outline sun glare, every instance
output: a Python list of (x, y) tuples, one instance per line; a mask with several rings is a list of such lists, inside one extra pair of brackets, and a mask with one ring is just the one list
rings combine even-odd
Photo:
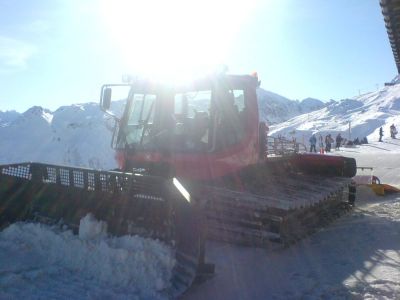
[(239, 47), (235, 43), (235, 38), (244, 22), (249, 18), (256, 7), (257, 0), (202, 0), (198, 1), (194, 0), (125, 0), (109, 1), (103, 0), (101, 4), (101, 11), (102, 19), (113, 42), (119, 49), (126, 66), (127, 71), (163, 80), (182, 80), (186, 78), (210, 72), (222, 65), (227, 63), (226, 58), (231, 47)]

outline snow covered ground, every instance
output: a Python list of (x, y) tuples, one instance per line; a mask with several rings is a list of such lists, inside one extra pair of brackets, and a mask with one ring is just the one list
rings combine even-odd
[[(207, 250), (208, 259), (216, 263), (216, 276), (207, 282), (189, 291), (183, 299), (352, 299), (400, 299), (400, 194), (394, 194), (379, 198), (367, 188), (359, 188), (356, 206), (353, 212), (337, 220), (328, 227), (287, 249), (277, 250), (253, 249), (229, 246), (225, 244), (213, 243)], [(380, 178), (382, 182), (400, 186), (400, 140), (385, 139), (382, 143), (375, 142), (353, 148), (343, 148), (333, 154), (356, 157), (358, 165), (374, 167), (374, 174)]]
[[(329, 226), (297, 244), (282, 250), (245, 248), (219, 243), (209, 243), (207, 250), (208, 260), (216, 264), (216, 275), (211, 279), (192, 288), (184, 295), (184, 299), (400, 299), (400, 195), (377, 197), (369, 190), (365, 188), (358, 191), (357, 207), (349, 214), (337, 220)], [(27, 224), (16, 224), (0, 232), (0, 299), (156, 299), (164, 296), (158, 291), (164, 287), (173, 263), (168, 249), (150, 241), (126, 237), (122, 240), (101, 238), (101, 234), (94, 237), (83, 230), (79, 236), (74, 236), (68, 231), (61, 231), (39, 225)], [(383, 182), (400, 186), (400, 140), (385, 139), (382, 143), (375, 142), (353, 148), (345, 148), (332, 154), (356, 157), (359, 165), (375, 167), (374, 172)]]
[(104, 222), (98, 222), (88, 216), (82, 219), (78, 236), (67, 230), (36, 223), (15, 223), (0, 232), (0, 299), (150, 299), (160, 299), (164, 298), (161, 291), (169, 287), (169, 280), (175, 261), (170, 248), (157, 241), (142, 238), (135, 236), (107, 237)]
[(289, 248), (280, 251), (247, 249), (218, 244), (214, 245), (208, 253), (210, 260), (218, 261), (215, 278), (189, 292), (186, 299), (344, 299), (399, 299), (400, 295), (400, 196), (377, 198), (364, 189), (359, 200), (358, 207), (349, 215), (342, 218), (316, 234)]

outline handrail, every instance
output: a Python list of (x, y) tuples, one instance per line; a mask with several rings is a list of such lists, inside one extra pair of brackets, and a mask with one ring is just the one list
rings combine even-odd
[(278, 137), (268, 136), (267, 139), (267, 156), (282, 156), (291, 155), (296, 153), (300, 153), (307, 152), (307, 149), (305, 145), (296, 141), (296, 139), (290, 140), (287, 139), (283, 137)]

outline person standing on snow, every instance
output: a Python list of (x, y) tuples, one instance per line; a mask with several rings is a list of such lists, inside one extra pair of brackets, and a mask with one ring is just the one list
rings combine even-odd
[(314, 152), (312, 151), (316, 152), (316, 144), (317, 140), (315, 136), (315, 134), (313, 134), (310, 138), (309, 140), (310, 144), (310, 152)]
[(323, 138), (321, 134), (320, 133), (318, 140), (319, 138), (319, 143), (320, 153), (324, 153), (324, 147)]
[(396, 138), (397, 130), (394, 124), (393, 123), (390, 127), (390, 130), (391, 138), (394, 139)]
[(336, 137), (336, 150), (340, 150), (341, 143), (343, 139), (341, 136), (340, 132)]
[(383, 129), (384, 128), (380, 127), (379, 134), (379, 142), (382, 142), (383, 133)]
[(326, 147), (325, 150), (326, 152), (330, 152), (331, 148), (331, 143), (332, 145), (333, 140), (330, 134), (328, 134), (325, 138), (325, 143)]

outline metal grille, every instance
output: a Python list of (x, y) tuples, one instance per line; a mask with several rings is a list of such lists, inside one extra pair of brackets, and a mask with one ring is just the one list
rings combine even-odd
[(100, 174), (99, 179), (100, 177), (100, 188), (102, 191), (106, 191), (108, 190), (107, 187), (107, 176), (104, 174)]
[(88, 182), (87, 185), (88, 183), (87, 189), (90, 191), (94, 191), (95, 189), (95, 174), (90, 172), (88, 173), (87, 174), (88, 178)]
[(62, 168), (63, 169), (59, 169), (60, 182), (61, 184), (66, 186), (70, 186), (70, 184), (69, 171)]
[(73, 171), (73, 184), (75, 187), (84, 188), (85, 184), (84, 183), (84, 173), (82, 171), (74, 170)]
[(48, 167), (46, 168), (47, 172), (47, 178), (43, 178), (43, 181), (46, 183), (56, 183), (57, 181), (57, 172), (56, 168), (52, 167)]
[(46, 184), (55, 184), (64, 186), (68, 186), (89, 191), (100, 191), (110, 193), (129, 193), (132, 198), (138, 199), (164, 201), (164, 197), (160, 189), (155, 187), (160, 186), (160, 182), (155, 178), (147, 176), (145, 177), (138, 175), (127, 173), (100, 171), (69, 167), (35, 163), (23, 163), (19, 164), (5, 165), (0, 166), (0, 175), (4, 175), (39, 181)]
[(29, 164), (25, 165), (18, 165), (14, 166), (12, 165), (0, 166), (1, 170), (1, 174), (17, 177), (27, 179), (31, 179), (30, 166)]

